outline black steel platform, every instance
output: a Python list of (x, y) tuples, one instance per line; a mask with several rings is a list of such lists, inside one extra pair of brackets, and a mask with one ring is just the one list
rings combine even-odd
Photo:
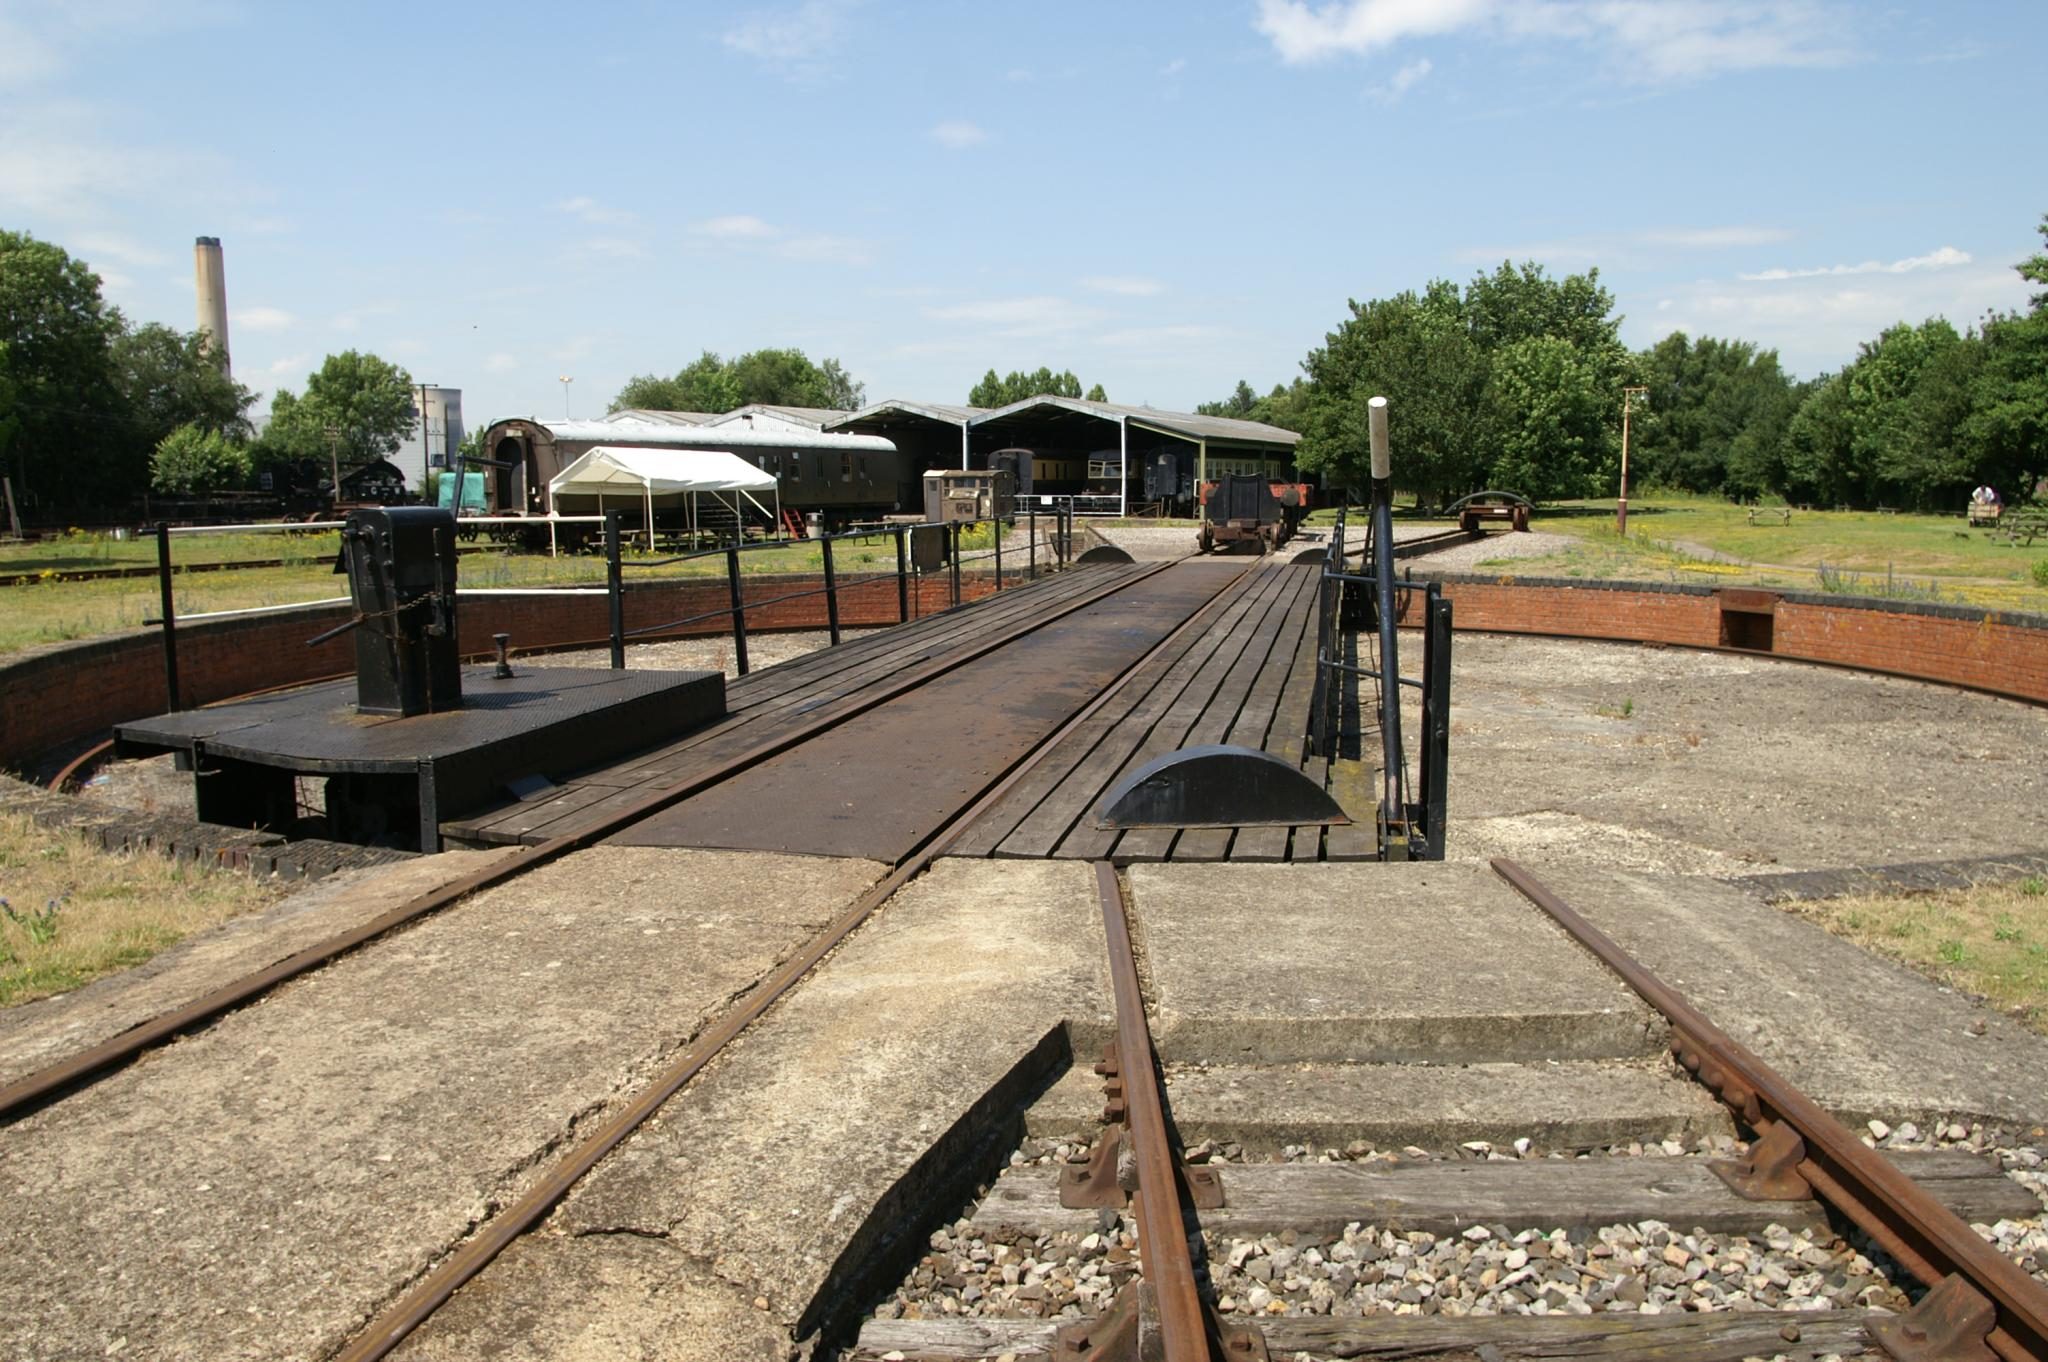
[(504, 800), (509, 782), (539, 775), (550, 778), (669, 740), (725, 713), (724, 676), (717, 672), (528, 667), (503, 680), (483, 667), (464, 670), (460, 709), (401, 718), (360, 715), (355, 710), (356, 681), (350, 679), (115, 726), (117, 750), (122, 756), (180, 752), (191, 760), (201, 819), (236, 826), (279, 826), (293, 815), (297, 775), (363, 777), (373, 803), (388, 807), (392, 843), (437, 851), (440, 822)]

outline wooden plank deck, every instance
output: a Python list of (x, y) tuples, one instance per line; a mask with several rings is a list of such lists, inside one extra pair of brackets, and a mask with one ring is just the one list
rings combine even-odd
[[(1264, 750), (1295, 763), (1319, 783), (1328, 783), (1329, 763), (1304, 755), (1315, 672), (1318, 567), (1273, 564), (1256, 569), (1210, 606), (1204, 626), (1189, 632), (1173, 652), (1153, 659), (1125, 691), (1069, 736), (997, 805), (968, 829), (952, 854), (1012, 858), (1110, 859), (1116, 861), (1322, 860), (1327, 854), (1321, 828), (1156, 829), (1106, 830), (1095, 826), (1095, 813), (1107, 792), (1124, 776), (1158, 756), (1195, 745), (1225, 742)], [(1353, 857), (1375, 842), (1372, 808), (1344, 806), (1357, 822), (1334, 842), (1337, 858)]]
[(547, 791), (442, 824), (443, 839), (470, 845), (533, 844), (590, 826), (657, 789), (680, 781), (756, 746), (779, 724), (806, 721), (864, 702), (865, 694), (910, 670), (971, 647), (991, 633), (1058, 610), (1081, 596), (1148, 571), (1151, 565), (1114, 565), (1060, 573), (964, 606), (871, 634), (752, 673), (727, 685), (727, 718), (687, 736), (626, 759), (572, 776)]

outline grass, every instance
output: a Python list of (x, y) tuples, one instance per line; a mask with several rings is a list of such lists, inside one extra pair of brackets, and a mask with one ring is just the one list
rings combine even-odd
[[(1602, 578), (1653, 575), (1658, 579), (1782, 587), (1923, 600), (1934, 599), (2022, 610), (2048, 611), (2048, 570), (2036, 570), (2048, 555), (1967, 527), (1961, 516), (1794, 510), (1789, 524), (1749, 523), (1748, 508), (1716, 499), (1683, 495), (1655, 495), (1631, 502), (1630, 535), (1617, 536), (1611, 516), (1537, 515), (1538, 529), (1575, 538), (1574, 548), (1546, 558), (1517, 560), (1528, 573)], [(1556, 509), (1611, 508), (1611, 503), (1567, 503)], [(1717, 562), (1716, 554), (1742, 561)]]
[(136, 965), (194, 932), (275, 901), (282, 891), (275, 885), (225, 871), (212, 871), (152, 854), (110, 854), (76, 833), (45, 830), (21, 815), (0, 815), (0, 968), (0, 1006), (10, 1006), (69, 991), (96, 978)]
[(2048, 880), (2037, 877), (2022, 882), (1902, 896), (1858, 897), (1789, 906), (1834, 933), (1909, 966), (1939, 982), (1982, 999), (2040, 1033), (2048, 1034)]
[[(335, 536), (207, 535), (176, 540), (176, 562), (204, 561), (212, 541), (232, 541), (241, 560), (280, 557), (280, 544), (300, 544), (304, 561), (291, 566), (174, 576), (174, 605), (179, 616), (309, 602), (346, 596), (346, 582), (330, 570)], [(159, 613), (158, 582), (152, 577), (82, 582), (42, 581), (0, 588), (0, 655), (47, 643), (88, 638), (135, 629)], [(462, 556), (458, 580), (465, 589), (604, 585), (606, 567), (601, 556), (536, 554), (486, 551)], [(816, 542), (798, 542), (785, 547), (751, 550), (740, 556), (744, 575), (822, 573), (822, 549)], [(625, 554), (627, 582), (653, 578), (723, 577), (726, 567), (723, 554), (652, 566), (668, 556), (631, 548)], [(840, 541), (834, 545), (835, 570), (849, 575), (895, 571), (894, 539), (878, 535), (870, 539)], [(963, 546), (970, 550), (992, 548), (992, 532), (982, 527), (963, 534)], [(1005, 556), (1026, 551), (1021, 533), (1005, 530)], [(0, 570), (26, 570), (20, 562), (3, 562)], [(135, 544), (104, 541), (124, 553)], [(49, 555), (48, 545), (10, 546), (38, 549)], [(154, 561), (154, 543), (142, 545)]]

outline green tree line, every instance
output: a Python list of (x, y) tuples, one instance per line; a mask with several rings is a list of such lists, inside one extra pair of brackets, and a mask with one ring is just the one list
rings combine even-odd
[(649, 374), (631, 377), (611, 402), (608, 411), (651, 410), (720, 414), (753, 404), (777, 405), (852, 411), (863, 405), (865, 388), (849, 374), (835, 357), (813, 363), (800, 349), (767, 348), (726, 359), (709, 350), (671, 377)]
[[(1349, 303), (1346, 317), (1302, 363), (1303, 377), (1262, 396), (1242, 380), (1229, 398), (1201, 406), (1204, 413), (1268, 422), (1302, 433), (1299, 460), (1335, 485), (1363, 487), (1368, 476), (1365, 400), (1383, 394), (1394, 403), (1398, 484), (1435, 505), (1481, 488), (1504, 488), (1542, 499), (1613, 495), (1618, 483), (1623, 389), (1645, 388), (1631, 415), (1631, 484), (1812, 504), (1955, 509), (1978, 484), (1997, 487), (2008, 501), (2023, 499), (2048, 472), (2048, 291), (2034, 293), (2026, 310), (1991, 315), (1963, 332), (1941, 318), (1887, 327), (1839, 371), (1801, 382), (1783, 372), (1776, 352), (1742, 340), (1674, 333), (1638, 353), (1618, 341), (1619, 315), (1596, 270), (1555, 280), (1537, 264), (1504, 265), (1461, 288), (1448, 279), (1383, 299)], [(2048, 251), (2016, 266), (2023, 278), (2048, 290)]]

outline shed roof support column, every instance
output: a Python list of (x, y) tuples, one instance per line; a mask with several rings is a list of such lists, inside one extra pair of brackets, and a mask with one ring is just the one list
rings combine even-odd
[(1121, 417), (1119, 421), (1120, 440), (1119, 481), (1119, 520), (1127, 516), (1128, 502), (1128, 417)]
[(961, 428), (962, 432), (961, 463), (960, 467), (964, 471), (969, 468), (969, 458), (970, 432), (967, 423), (963, 421)]
[(1206, 504), (1202, 496), (1202, 487), (1207, 482), (1206, 465), (1207, 441), (1203, 439), (1197, 442), (1196, 495), (1200, 523), (1208, 523)]

